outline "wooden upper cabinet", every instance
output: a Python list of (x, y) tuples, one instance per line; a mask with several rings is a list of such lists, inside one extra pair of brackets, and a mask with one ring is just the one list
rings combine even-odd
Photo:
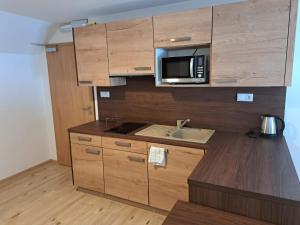
[(289, 25), (290, 0), (249, 0), (245, 2), (214, 7), (213, 13), (212, 57), (211, 76), (211, 86), (284, 86), (285, 82), (285, 72), (287, 48), (288, 29)]
[(89, 84), (90, 82), (97, 83), (105, 83), (108, 78), (108, 62), (107, 53), (106, 30), (104, 24), (99, 24), (93, 25), (87, 27), (77, 28), (74, 29), (74, 40), (76, 52), (78, 79), (80, 84)]
[(206, 8), (198, 9), (191, 11), (182, 12), (164, 15), (159, 16), (155, 16), (153, 20), (154, 24), (154, 44), (155, 48), (159, 48), (163, 47), (167, 48), (174, 47), (186, 46), (199, 45), (206, 45), (211, 43), (212, 17), (212, 7)]
[(77, 65), (77, 69), (78, 79), (79, 85), (98, 86), (112, 86), (124, 84), (124, 80), (118, 79), (120, 80), (112, 80), (109, 78), (107, 49), (106, 30), (104, 24), (99, 24), (95, 25), (91, 25), (86, 27), (78, 28), (74, 28), (74, 38), (76, 57)]
[(111, 76), (118, 75), (154, 75), (154, 59), (153, 36), (153, 30), (152, 17), (146, 18), (127, 21), (116, 22), (110, 23), (106, 25), (107, 29), (108, 52), (109, 60), (109, 72)]

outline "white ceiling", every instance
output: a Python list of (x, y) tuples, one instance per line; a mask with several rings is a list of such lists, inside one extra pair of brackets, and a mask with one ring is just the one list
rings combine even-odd
[(4, 11), (50, 22), (67, 22), (76, 19), (89, 18), (97, 16), (102, 16), (115, 14), (135, 10), (143, 9), (158, 6), (165, 6), (171, 4), (173, 5), (177, 3), (192, 2), (198, 2), (198, 4), (210, 4), (210, 5), (235, 1), (238, 0), (0, 0), (0, 11)]
[(189, 1), (187, 0), (0, 0), (0, 10), (47, 21), (52, 22), (62, 22), (69, 21), (75, 19), (87, 18), (99, 15), (105, 15), (118, 13), (133, 10), (175, 3)]

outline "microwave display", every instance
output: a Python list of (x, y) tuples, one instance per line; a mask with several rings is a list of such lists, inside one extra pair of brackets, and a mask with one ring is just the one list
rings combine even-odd
[(180, 83), (190, 84), (197, 83), (201, 84), (208, 83), (208, 62), (207, 64), (208, 57), (204, 55), (197, 56), (172, 57), (162, 58), (161, 77), (161, 83), (171, 83), (175, 84)]

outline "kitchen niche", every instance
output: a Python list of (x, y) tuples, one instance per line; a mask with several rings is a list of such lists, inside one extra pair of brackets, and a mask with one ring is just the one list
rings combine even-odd
[(177, 85), (167, 84), (163, 84), (161, 83), (162, 71), (162, 58), (169, 57), (194, 56), (201, 55), (209, 56), (208, 57), (208, 72), (210, 76), (210, 60), (211, 50), (210, 46), (192, 46), (194, 47), (184, 48), (178, 48), (174, 49), (174, 48), (169, 49), (163, 48), (156, 48), (155, 51), (155, 85), (158, 87), (207, 87), (211, 85), (209, 84), (183, 84)]

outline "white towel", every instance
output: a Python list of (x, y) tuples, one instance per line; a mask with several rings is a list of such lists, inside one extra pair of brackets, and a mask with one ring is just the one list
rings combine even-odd
[(150, 148), (148, 162), (153, 165), (158, 166), (165, 167), (166, 165), (166, 150), (163, 148), (152, 146)]

